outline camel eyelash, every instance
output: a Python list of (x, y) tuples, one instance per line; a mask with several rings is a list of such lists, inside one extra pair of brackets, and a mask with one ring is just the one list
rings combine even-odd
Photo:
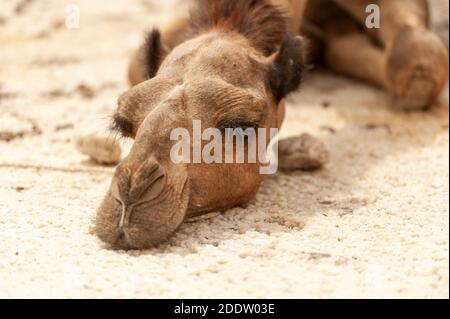
[(260, 123), (249, 119), (241, 118), (233, 118), (231, 119), (227, 119), (220, 121), (217, 127), (219, 130), (224, 131), (227, 129), (241, 129), (245, 130), (250, 128), (257, 129), (258, 129)]
[(118, 132), (124, 137), (131, 137), (133, 132), (133, 125), (129, 120), (122, 116), (118, 114), (115, 114), (112, 119), (110, 130)]

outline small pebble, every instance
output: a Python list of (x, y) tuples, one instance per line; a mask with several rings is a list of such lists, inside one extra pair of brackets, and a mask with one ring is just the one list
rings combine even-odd
[(118, 143), (115, 139), (108, 137), (100, 137), (93, 135), (88, 135), (76, 138), (76, 144), (77, 148), (81, 153), (90, 157), (90, 159), (99, 164), (104, 165), (114, 165), (120, 162), (122, 153), (120, 145)]
[(281, 169), (288, 170), (314, 170), (319, 169), (329, 162), (330, 158), (330, 154), (323, 142), (308, 134), (304, 134), (300, 136), (297, 136), (282, 140), (279, 143), (279, 163)]

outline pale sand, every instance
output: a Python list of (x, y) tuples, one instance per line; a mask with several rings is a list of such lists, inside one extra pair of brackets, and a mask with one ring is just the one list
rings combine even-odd
[[(448, 94), (444, 94), (431, 112), (406, 114), (393, 109), (391, 100), (384, 92), (354, 81), (326, 74), (314, 74), (307, 77), (301, 92), (289, 99), (288, 121), (282, 133), (286, 136), (308, 132), (325, 141), (332, 154), (332, 161), (324, 170), (314, 173), (279, 174), (268, 179), (255, 199), (247, 209), (237, 208), (209, 219), (185, 224), (171, 240), (160, 248), (143, 252), (119, 252), (105, 249), (100, 241), (90, 233), (91, 221), (102, 197), (108, 188), (113, 169), (92, 165), (76, 150), (73, 139), (104, 124), (114, 109), (118, 95), (128, 88), (125, 77), (128, 57), (140, 40), (143, 31), (158, 19), (158, 6), (148, 2), (124, 0), (106, 1), (78, 0), (81, 10), (81, 29), (71, 31), (64, 27), (65, 1), (33, 1), (21, 15), (13, 16), (14, 0), (2, 5), (0, 35), (0, 132), (24, 133), (22, 137), (0, 145), (0, 297), (324, 297), (449, 297), (449, 153)], [(93, 89), (95, 96), (89, 99), (89, 89), (74, 90), (81, 83)], [(38, 127), (33, 130), (33, 120)]]

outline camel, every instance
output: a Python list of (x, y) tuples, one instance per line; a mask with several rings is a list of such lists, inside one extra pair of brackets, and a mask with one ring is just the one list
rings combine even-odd
[[(174, 163), (169, 154), (174, 142), (170, 137), (173, 128), (183, 128), (192, 133), (194, 120), (200, 120), (204, 127), (245, 129), (250, 128), (281, 128), (285, 114), (285, 97), (298, 89), (307, 64), (321, 60), (332, 70), (367, 81), (384, 88), (394, 96), (404, 108), (417, 109), (430, 105), (442, 89), (447, 79), (448, 52), (438, 38), (428, 30), (427, 3), (423, 0), (245, 0), (197, 0), (190, 3), (191, 9), (175, 15), (174, 21), (160, 31), (156, 28), (148, 34), (144, 43), (132, 57), (129, 70), (130, 89), (120, 96), (116, 113), (113, 119), (113, 127), (124, 136), (134, 139), (134, 144), (129, 154), (117, 167), (109, 189), (97, 212), (94, 229), (99, 238), (114, 248), (125, 249), (146, 249), (159, 244), (168, 239), (187, 218), (246, 205), (256, 194), (264, 178), (260, 173), (261, 158), (255, 163)], [(302, 145), (294, 139), (280, 141), (280, 147), (288, 152), (281, 152), (281, 167), (296, 168), (296, 152), (301, 152)], [(366, 30), (363, 25), (367, 15), (366, 8), (369, 3), (378, 4), (381, 9), (382, 28)]]

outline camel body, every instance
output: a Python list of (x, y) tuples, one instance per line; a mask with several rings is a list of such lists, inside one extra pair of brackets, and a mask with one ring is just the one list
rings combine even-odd
[[(101, 239), (115, 247), (143, 249), (162, 242), (172, 235), (186, 218), (245, 205), (254, 198), (264, 178), (260, 173), (261, 161), (254, 163), (175, 163), (169, 155), (174, 143), (171, 137), (174, 128), (182, 128), (192, 134), (194, 121), (201, 121), (203, 127), (217, 128), (221, 131), (227, 128), (243, 129), (256, 127), (262, 129), (279, 128), (284, 118), (284, 98), (299, 87), (305, 67), (308, 48), (301, 33), (318, 43), (317, 56), (322, 56), (325, 65), (337, 72), (361, 79), (384, 88), (393, 95), (404, 108), (414, 109), (427, 107), (433, 102), (446, 82), (448, 69), (448, 52), (438, 37), (428, 30), (428, 8), (425, 0), (253, 0), (196, 0), (191, 11), (182, 6), (171, 22), (160, 31), (154, 30), (148, 34), (145, 42), (131, 58), (129, 77), (132, 87), (119, 98), (113, 125), (121, 134), (135, 140), (129, 155), (118, 165), (109, 190), (97, 213), (95, 231)], [(301, 169), (305, 143), (290, 139), (280, 142), (281, 169)], [(379, 4), (382, 24), (380, 29), (365, 29), (366, 6), (372, 3)]]
[[(308, 57), (315, 63), (318, 55), (330, 70), (363, 80), (385, 89), (396, 99), (394, 104), (404, 109), (424, 109), (431, 105), (444, 87), (448, 77), (448, 52), (441, 40), (429, 30), (429, 9), (427, 0), (270, 0), (270, 2), (282, 9), (288, 18), (290, 31), (296, 34), (300, 33), (311, 39), (312, 48), (308, 49), (309, 53), (315, 55)], [(163, 28), (163, 35), (169, 47), (173, 48), (184, 40), (183, 35), (189, 20), (189, 5), (197, 0), (183, 1), (183, 3), (171, 22)], [(381, 25), (379, 29), (369, 29), (365, 27), (366, 20), (370, 12), (367, 7), (374, 4), (379, 6)], [(132, 86), (144, 80), (140, 73), (142, 68), (138, 51), (132, 60), (129, 76)]]

